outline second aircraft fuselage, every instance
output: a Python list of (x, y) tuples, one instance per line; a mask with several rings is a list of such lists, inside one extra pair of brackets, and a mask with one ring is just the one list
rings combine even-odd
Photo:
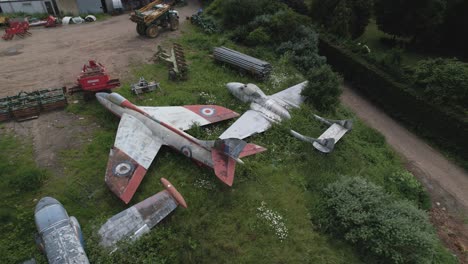
[(286, 107), (287, 103), (278, 101), (274, 99), (269, 96), (265, 95), (261, 89), (255, 85), (251, 84), (245, 84), (233, 82), (227, 84), (227, 87), (232, 94), (242, 101), (246, 103), (250, 102), (251, 104), (250, 108), (255, 111), (260, 112), (264, 116), (269, 119), (275, 122), (280, 122), (285, 119), (290, 119), (291, 117)]

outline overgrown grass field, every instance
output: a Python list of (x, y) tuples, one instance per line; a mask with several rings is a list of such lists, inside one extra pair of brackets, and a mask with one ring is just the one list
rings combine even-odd
[[(362, 263), (366, 261), (349, 245), (317, 231), (313, 223), (319, 192), (328, 184), (343, 176), (360, 176), (383, 187), (395, 196), (408, 199), (423, 208), (427, 208), (427, 198), (416, 197), (391, 176), (403, 170), (402, 162), (386, 143), (384, 137), (358, 120), (353, 113), (342, 107), (326, 117), (337, 119), (352, 118), (356, 121), (353, 130), (338, 143), (334, 152), (328, 155), (321, 154), (309, 144), (298, 141), (288, 134), (288, 129), (292, 128), (309, 136), (318, 137), (326, 128), (312, 118), (311, 113), (319, 113), (307, 106), (293, 111), (292, 120), (275, 126), (265, 133), (251, 137), (247, 141), (266, 147), (267, 151), (244, 159), (245, 165), (238, 165), (233, 187), (229, 188), (218, 180), (211, 169), (199, 166), (179, 153), (163, 146), (128, 207), (107, 189), (104, 178), (109, 151), (113, 144), (119, 120), (95, 101), (70, 105), (68, 111), (87, 116), (102, 126), (93, 133), (92, 141), (78, 149), (65, 150), (61, 155), (61, 165), (65, 171), (63, 175), (51, 175), (34, 167), (32, 144), (27, 140), (12, 137), (3, 132), (0, 138), (1, 214), (0, 263), (17, 263), (33, 257), (40, 263), (46, 263), (46, 258), (38, 253), (33, 240), (35, 231), (33, 212), (36, 201), (44, 196), (51, 196), (63, 203), (69, 214), (77, 217), (83, 229), (88, 257), (92, 263)], [(200, 33), (190, 26), (186, 26), (182, 38), (175, 40), (184, 46), (189, 67), (189, 80), (184, 82), (168, 82), (166, 66), (158, 64), (136, 65), (131, 76), (117, 92), (138, 105), (156, 106), (194, 104), (218, 104), (242, 113), (249, 108), (229, 93), (224, 84), (231, 81), (256, 83), (269, 95), (304, 80), (286, 58), (279, 58), (263, 49), (247, 50), (251, 54), (272, 62), (275, 71), (267, 82), (259, 82), (222, 65), (214, 63), (210, 55), (212, 47), (221, 45), (235, 47), (228, 39), (218, 35), (210, 36)], [(111, 216), (163, 189), (159, 181), (162, 176), (171, 181), (187, 201), (188, 209), (178, 208), (149, 233), (133, 244), (122, 244), (120, 250), (112, 254), (98, 246), (97, 230)], [(140, 76), (161, 82), (161, 90), (138, 97), (130, 94), (130, 83), (136, 82)], [(216, 139), (234, 120), (201, 128), (192, 128), (189, 133), (201, 139)], [(15, 180), (22, 177), (38, 178), (37, 187), (23, 186)], [(23, 176), (25, 170), (30, 170), (29, 176)]]

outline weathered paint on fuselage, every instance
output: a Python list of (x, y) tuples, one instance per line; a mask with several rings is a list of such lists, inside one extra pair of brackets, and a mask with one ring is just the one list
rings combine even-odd
[(154, 138), (163, 145), (166, 145), (182, 153), (186, 156), (193, 159), (206, 166), (213, 168), (213, 164), (211, 156), (211, 151), (210, 146), (205, 146), (205, 141), (199, 140), (188, 134), (170, 125), (163, 122), (130, 109), (119, 106), (104, 98), (98, 98), (103, 105), (114, 114), (120, 117), (125, 113), (136, 118), (151, 130)]
[(228, 88), (234, 96), (244, 102), (251, 102), (251, 109), (256, 111), (260, 113), (270, 120), (274, 122), (280, 122), (286, 119), (290, 119), (291, 117), (286, 107), (288, 103), (278, 100), (269, 96), (265, 95), (261, 89), (255, 85), (251, 84), (246, 85), (239, 83), (229, 83)]
[(81, 263), (85, 264), (89, 262), (79, 237), (81, 231), (77, 220), (73, 217), (69, 217), (61, 203), (50, 197), (45, 197), (41, 199), (36, 207), (35, 216), (35, 220), (38, 230), (38, 234), (40, 238), (40, 244), (44, 251), (50, 264), (68, 264)]

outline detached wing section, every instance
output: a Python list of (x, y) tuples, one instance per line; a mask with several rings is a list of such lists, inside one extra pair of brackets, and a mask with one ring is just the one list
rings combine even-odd
[(280, 103), (284, 102), (283, 107), (292, 107), (299, 108), (304, 99), (301, 95), (302, 90), (308, 82), (306, 81), (277, 93), (270, 96), (271, 97), (275, 99), (279, 99), (280, 100), (275, 100)]
[(126, 203), (130, 201), (142, 180), (154, 158), (157, 154), (162, 144), (153, 138), (151, 130), (136, 118), (123, 113), (119, 126), (114, 146), (110, 151), (109, 159), (106, 172), (105, 180), (110, 189), (121, 199)]
[(155, 118), (171, 125), (181, 130), (187, 130), (192, 127), (193, 124), (198, 124), (201, 126), (229, 119), (240, 116), (239, 114), (229, 109), (215, 105), (188, 105), (186, 106), (151, 107), (139, 107), (144, 111)]
[(263, 116), (260, 112), (252, 110), (248, 110), (232, 125), (218, 138), (222, 139), (235, 138), (239, 139), (243, 139), (257, 133), (265, 132), (271, 126), (271, 122)]

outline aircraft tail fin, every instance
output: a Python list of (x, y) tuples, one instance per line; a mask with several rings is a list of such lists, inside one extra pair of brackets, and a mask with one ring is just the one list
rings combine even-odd
[(256, 154), (265, 151), (266, 149), (260, 146), (253, 144), (248, 143), (240, 139), (231, 138), (229, 139), (221, 139), (216, 141), (211, 151), (213, 163), (213, 167), (215, 171), (216, 176), (222, 181), (229, 186), (232, 186), (234, 178), (235, 166), (237, 162), (243, 163), (240, 158)]

